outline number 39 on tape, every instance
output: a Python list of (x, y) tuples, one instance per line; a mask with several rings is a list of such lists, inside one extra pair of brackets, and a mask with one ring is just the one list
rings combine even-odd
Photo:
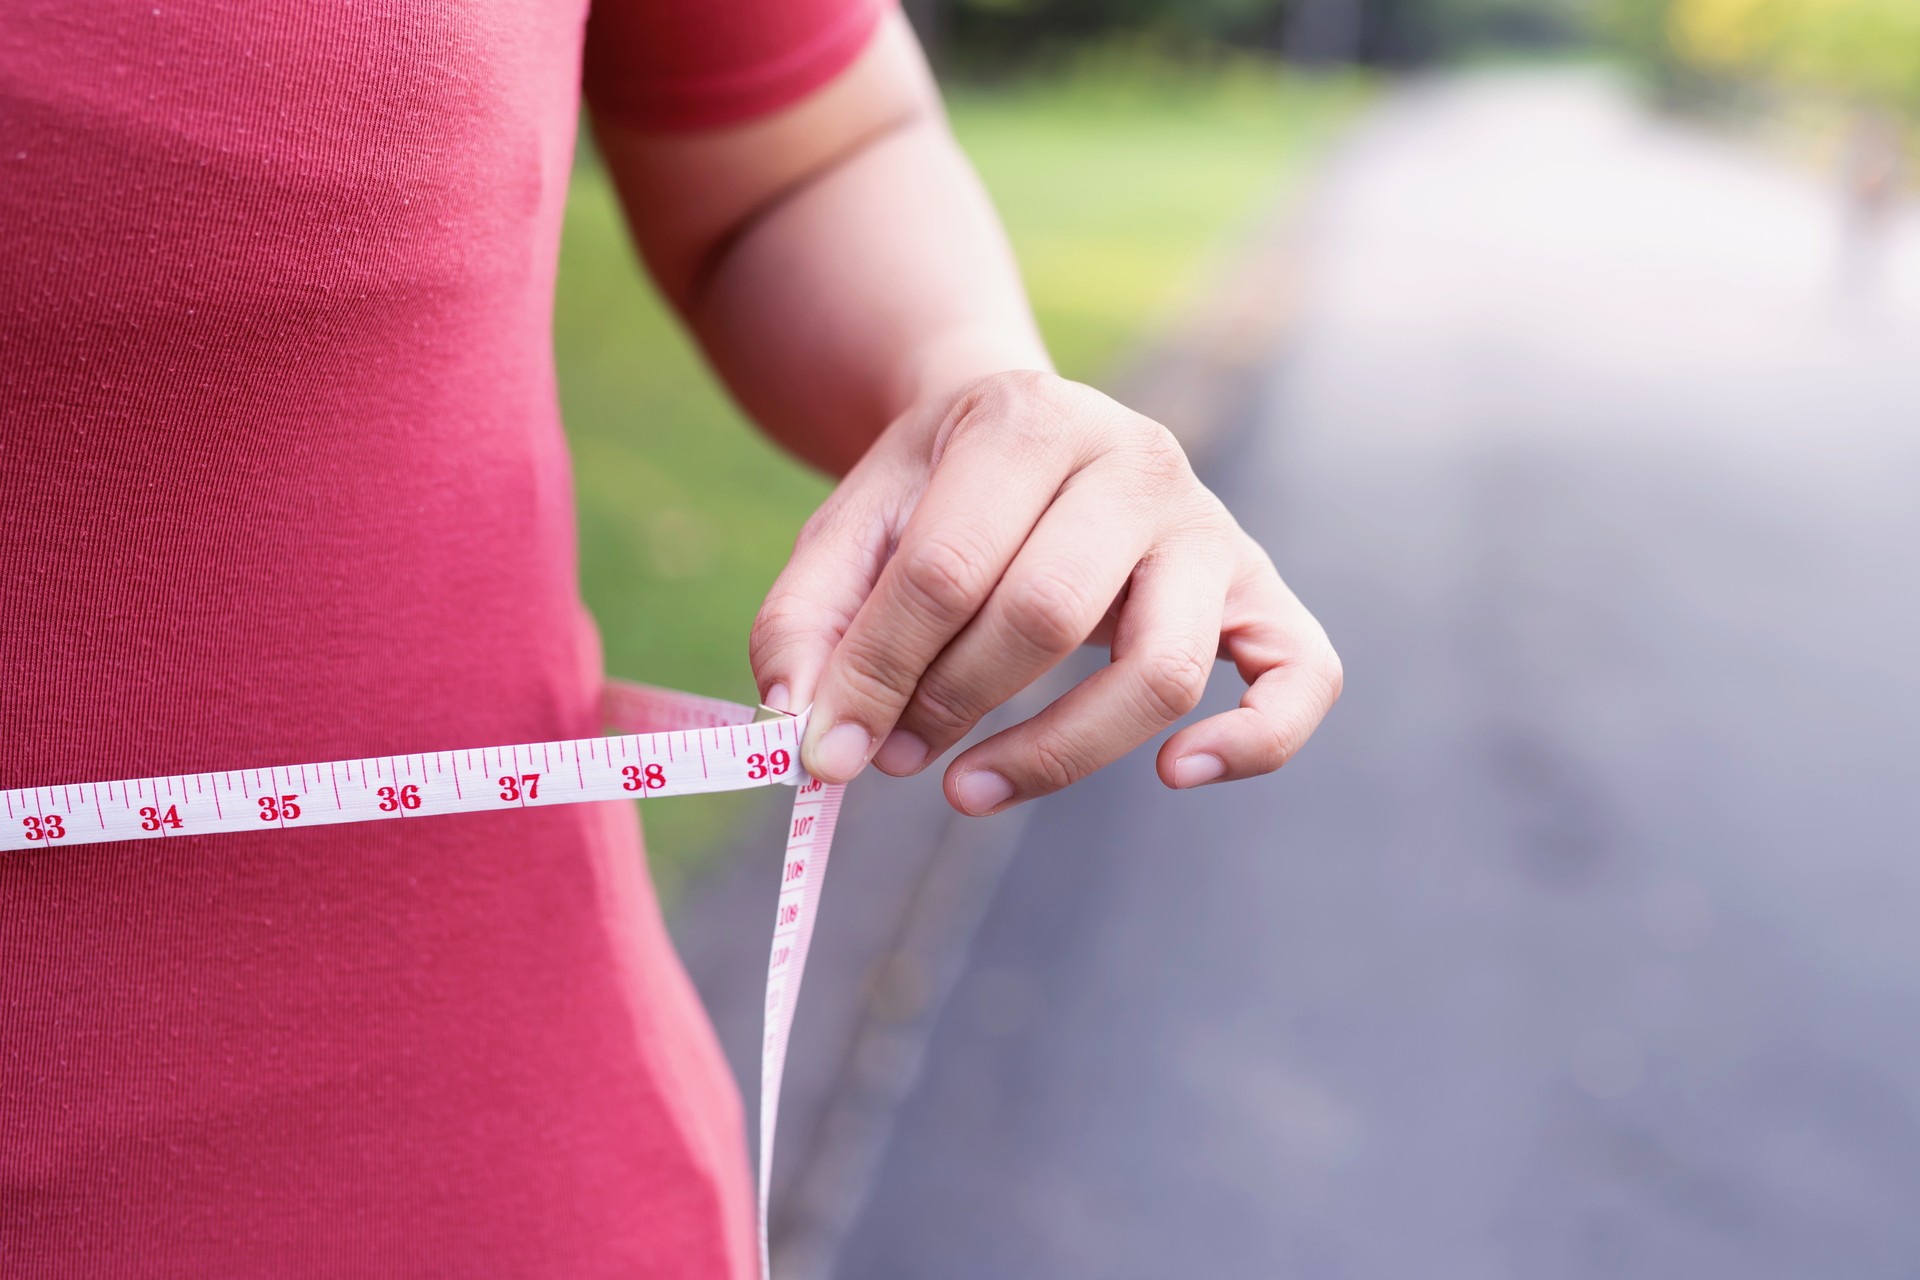
[(62, 783), (0, 792), (6, 815), (0, 850), (39, 851), (100, 842), (296, 829), (336, 824), (793, 785), (797, 791), (782, 868), (768, 968), (761, 1074), (759, 1176), (759, 1231), (763, 1274), (768, 1273), (767, 1206), (781, 1076), (843, 789), (806, 776), (798, 758), (806, 714), (755, 722), (753, 708), (679, 692), (610, 682), (603, 700), (604, 718), (619, 736), (95, 782)]

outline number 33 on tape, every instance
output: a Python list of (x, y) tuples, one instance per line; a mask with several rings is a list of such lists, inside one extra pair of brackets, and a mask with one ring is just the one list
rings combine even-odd
[(760, 1101), (759, 1230), (763, 1275), (767, 1273), (767, 1212), (773, 1144), (784, 1061), (843, 789), (808, 777), (797, 762), (806, 714), (756, 722), (745, 705), (616, 681), (604, 693), (604, 719), (619, 736), (193, 774), (53, 785), (0, 792), (6, 813), (0, 850), (43, 850), (111, 841), (296, 828), (493, 810), (793, 785), (797, 790), (781, 877), (767, 977)]

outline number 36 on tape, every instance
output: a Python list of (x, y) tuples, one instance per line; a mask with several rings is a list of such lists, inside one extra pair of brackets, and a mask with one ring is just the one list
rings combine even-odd
[(0, 792), (6, 815), (0, 850), (37, 851), (112, 841), (273, 830), (597, 801), (662, 797), (781, 785), (796, 787), (769, 959), (761, 1068), (759, 1194), (762, 1271), (767, 1272), (767, 1204), (779, 1092), (786, 1050), (843, 789), (808, 777), (797, 760), (806, 713), (755, 722), (753, 708), (673, 691), (613, 681), (603, 699), (604, 718), (619, 736), (95, 782), (66, 783)]

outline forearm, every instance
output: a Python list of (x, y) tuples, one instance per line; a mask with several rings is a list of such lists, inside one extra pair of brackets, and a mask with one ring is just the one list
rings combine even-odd
[(651, 273), (705, 347), (711, 362), (752, 417), (796, 452), (838, 474), (852, 465), (881, 430), (911, 403), (990, 372), (1048, 367), (1004, 233), (976, 175), (949, 132), (937, 92), (905, 22), (895, 14), (838, 82), (787, 113), (735, 128), (687, 136), (645, 135), (603, 121), (596, 130)]
[(974, 172), (937, 116), (922, 116), (877, 138), (763, 216), (730, 246), (690, 308), (689, 320), (741, 404), (769, 431), (798, 453), (838, 474), (853, 464), (890, 420), (911, 404), (992, 371), (1052, 367), (1035, 328), (1006, 239)]

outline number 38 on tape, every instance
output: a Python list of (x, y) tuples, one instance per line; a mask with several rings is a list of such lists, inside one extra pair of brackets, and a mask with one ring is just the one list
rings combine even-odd
[(778, 785), (796, 787), (769, 959), (761, 1072), (759, 1186), (762, 1271), (767, 1273), (767, 1202), (781, 1075), (843, 788), (809, 778), (797, 762), (806, 713), (755, 722), (753, 708), (647, 686), (611, 683), (603, 701), (604, 717), (620, 736), (108, 781), (54, 784), (0, 792), (6, 813), (0, 849), (34, 851), (101, 842), (271, 830), (588, 802), (717, 792)]

